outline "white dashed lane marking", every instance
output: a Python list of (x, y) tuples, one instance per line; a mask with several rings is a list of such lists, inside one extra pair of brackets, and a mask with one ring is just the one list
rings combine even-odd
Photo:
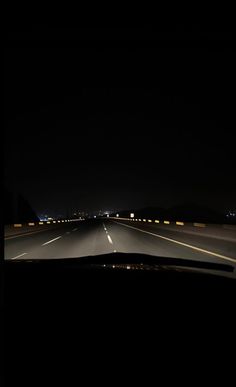
[[(108, 233), (107, 229), (104, 224), (103, 222), (103, 226), (105, 233), (106, 231), (106, 235), (108, 239), (109, 243), (113, 245), (113, 241), (109, 234)], [(113, 252), (117, 252), (118, 251), (114, 249)]]
[(16, 256), (10, 259), (13, 259), (11, 260), (19, 258), (27, 254), (28, 253), (23, 253), (21, 254)]
[(59, 236), (59, 237), (53, 239), (44, 243), (44, 244), (41, 245), (44, 246), (53, 242), (61, 238), (63, 236)]
[(111, 235), (107, 235), (108, 240), (110, 244), (113, 244), (113, 242), (110, 236)]

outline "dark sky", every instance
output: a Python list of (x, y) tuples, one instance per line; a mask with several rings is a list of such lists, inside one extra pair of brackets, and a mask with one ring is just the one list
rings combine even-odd
[(152, 25), (135, 28), (62, 28), (36, 24), (29, 26), (8, 26), (5, 56), (5, 184), (12, 190), (23, 193), (38, 212), (61, 212), (69, 208), (85, 208), (89, 210), (140, 207), (149, 205), (170, 206), (188, 201), (223, 210), (236, 207), (235, 158), (233, 103), (234, 99), (232, 34), (228, 28), (210, 25), (170, 25), (163, 28)]

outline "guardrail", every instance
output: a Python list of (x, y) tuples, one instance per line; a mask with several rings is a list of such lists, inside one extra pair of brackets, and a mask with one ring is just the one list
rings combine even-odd
[(218, 224), (210, 223), (190, 222), (178, 221), (164, 220), (154, 219), (150, 219), (142, 218), (144, 219), (136, 218), (132, 218), (114, 217), (109, 217), (109, 219), (121, 220), (130, 221), (140, 222), (149, 223), (155, 223), (161, 225), (166, 225), (187, 226), (191, 226), (200, 228), (211, 227), (213, 226), (218, 227), (223, 227), (223, 228), (236, 231), (236, 225)]
[(42, 221), (32, 222), (20, 223), (16, 223), (4, 226), (4, 232), (5, 238), (11, 237), (19, 235), (23, 235), (29, 233), (36, 233), (41, 231), (45, 229), (46, 230), (50, 227), (54, 227), (59, 226), (59, 224), (69, 223), (75, 221), (81, 221), (85, 219), (83, 218), (79, 219), (62, 219), (58, 220)]
[(6, 227), (10, 227), (19, 228), (26, 227), (31, 226), (29, 227), (35, 226), (49, 224), (64, 223), (78, 221), (84, 220), (84, 218), (81, 218), (77, 219), (63, 219), (59, 220), (41, 221), (33, 222), (21, 223), (17, 223), (5, 225)]
[[(184, 226), (185, 223), (182, 221), (170, 221), (166, 220), (148, 219), (142, 219), (132, 218), (114, 217), (110, 217), (107, 219), (113, 219), (120, 220), (131, 221), (142, 222), (153, 223), (153, 222), (157, 224), (165, 224), (170, 225), (170, 224), (174, 225)], [(201, 225), (197, 223), (196, 223), (192, 225)], [(202, 226), (203, 228), (203, 224), (201, 224)]]

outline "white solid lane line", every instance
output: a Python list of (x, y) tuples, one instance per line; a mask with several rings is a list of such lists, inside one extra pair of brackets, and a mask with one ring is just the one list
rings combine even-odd
[(11, 257), (12, 261), (14, 259), (16, 259), (23, 256), (27, 254), (28, 253), (23, 253), (19, 255), (12, 258)]
[(120, 224), (124, 226), (144, 233), (149, 234), (162, 239), (190, 248), (213, 256), (226, 260), (236, 263), (236, 259), (231, 258), (211, 251), (199, 248), (195, 246), (184, 243), (171, 238), (165, 237), (161, 235), (146, 231), (143, 230), (135, 227), (124, 224), (120, 222), (112, 221), (118, 224)]
[(110, 236), (108, 234), (107, 237), (110, 244), (113, 244), (113, 242)]
[(73, 232), (78, 230), (78, 228), (76, 228), (72, 230)]
[(70, 232), (66, 232), (66, 234), (70, 234)]
[(49, 244), (61, 238), (63, 236), (59, 236), (59, 237), (53, 239), (49, 241), (44, 243), (44, 244), (41, 245), (43, 246)]

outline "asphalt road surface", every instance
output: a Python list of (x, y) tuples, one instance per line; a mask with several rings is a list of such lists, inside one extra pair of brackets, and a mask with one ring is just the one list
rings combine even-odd
[(116, 252), (137, 253), (141, 253), (164, 257), (172, 257), (214, 262), (233, 264), (236, 272), (236, 230), (229, 230), (214, 226), (205, 228), (204, 229), (191, 226), (180, 226), (109, 219), (97, 219), (88, 221), (67, 223), (51, 229), (40, 230), (28, 235), (14, 235), (5, 238), (5, 259), (15, 260), (16, 259), (42, 259), (57, 258), (78, 257)]

